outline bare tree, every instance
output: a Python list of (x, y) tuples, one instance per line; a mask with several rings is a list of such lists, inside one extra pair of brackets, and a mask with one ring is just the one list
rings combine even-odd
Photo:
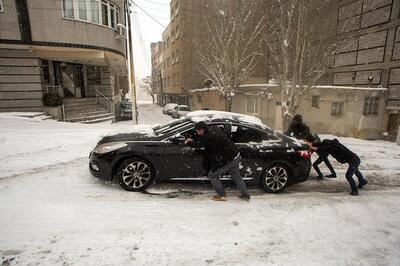
[(154, 85), (153, 84), (152, 80), (150, 76), (148, 76), (142, 79), (142, 84), (141, 86), (147, 94), (151, 96), (152, 98), (153, 103), (155, 103), (155, 96), (157, 92), (157, 91)]
[(337, 12), (332, 12), (337, 9), (338, 0), (279, 0), (277, 1), (268, 1), (267, 6), (268, 13), (267, 33), (264, 38), (267, 46), (267, 62), (269, 66), (270, 73), (278, 82), (281, 88), (281, 104), (283, 129), (287, 129), (291, 119), (295, 113), (299, 106), (305, 93), (314, 88), (333, 65), (335, 57), (348, 41), (345, 36), (338, 37), (336, 31)]
[(253, 18), (259, 13), (257, 7), (259, 1), (235, 0), (208, 0), (207, 5), (208, 14), (204, 18), (205, 26), (207, 30), (207, 36), (206, 41), (195, 40), (196, 54), (200, 66), (199, 71), (204, 75), (206, 80), (211, 80), (216, 87), (220, 90), (225, 99), (227, 112), (231, 110), (232, 97), (240, 85), (247, 80), (252, 74), (256, 65), (257, 57), (261, 55), (260, 44), (262, 40), (262, 33), (265, 26), (264, 16), (260, 15), (258, 20)]

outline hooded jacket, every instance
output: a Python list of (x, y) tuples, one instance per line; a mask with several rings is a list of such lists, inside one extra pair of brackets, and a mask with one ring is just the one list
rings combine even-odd
[(293, 134), (293, 137), (300, 139), (310, 133), (310, 129), (305, 123), (304, 124), (300, 118), (299, 121), (293, 121), (290, 125), (288, 129), (285, 133), (285, 135), (290, 136)]

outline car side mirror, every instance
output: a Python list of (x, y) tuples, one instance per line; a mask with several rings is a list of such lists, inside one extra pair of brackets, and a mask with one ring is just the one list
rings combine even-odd
[(170, 139), (170, 142), (174, 144), (178, 144), (186, 142), (185, 141), (185, 137), (182, 135), (178, 135), (180, 136), (175, 136)]

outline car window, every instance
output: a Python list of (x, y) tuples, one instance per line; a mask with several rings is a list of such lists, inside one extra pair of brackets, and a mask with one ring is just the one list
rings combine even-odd
[(279, 139), (275, 136), (267, 132), (253, 128), (239, 125), (232, 125), (231, 128), (231, 136), (232, 140), (236, 143), (260, 143), (264, 141), (277, 140)]
[(171, 122), (164, 125), (153, 128), (155, 134), (158, 135), (163, 135), (168, 134), (177, 130), (192, 123), (191, 121), (183, 120), (173, 120), (175, 121), (171, 121)]

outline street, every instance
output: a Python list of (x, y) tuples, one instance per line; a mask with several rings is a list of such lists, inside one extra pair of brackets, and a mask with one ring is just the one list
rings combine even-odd
[[(148, 126), (142, 125), (134, 127), (130, 121), (114, 124), (106, 123), (94, 125), (71, 124), (46, 120), (42, 116), (32, 117), (5, 113), (0, 115), (0, 140), (2, 152), (0, 159), (0, 252), (3, 265), (246, 265), (288, 264), (307, 265), (400, 265), (400, 148), (393, 143), (382, 141), (366, 141), (348, 138), (340, 138), (359, 154), (363, 162), (360, 169), (371, 183), (356, 197), (348, 196), (349, 188), (344, 176), (345, 167), (335, 163), (340, 178), (318, 181), (312, 178), (307, 182), (290, 187), (282, 194), (266, 194), (258, 187), (249, 187), (253, 198), (249, 203), (241, 201), (236, 197), (238, 193), (234, 187), (228, 186), (228, 202), (214, 202), (208, 198), (214, 193), (208, 182), (172, 182), (155, 184), (148, 189), (148, 193), (130, 193), (123, 190), (117, 185), (95, 179), (88, 171), (88, 155), (100, 137), (110, 133), (147, 130)], [(150, 125), (167, 122), (170, 118), (162, 114), (159, 106), (143, 103), (139, 108), (139, 122)]]

